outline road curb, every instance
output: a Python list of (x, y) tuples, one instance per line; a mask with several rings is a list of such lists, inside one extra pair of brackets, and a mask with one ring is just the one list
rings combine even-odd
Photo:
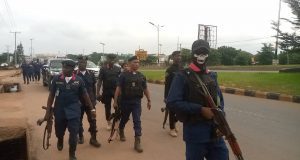
[(222, 92), (232, 94), (237, 94), (246, 96), (262, 98), (276, 100), (292, 102), (296, 103), (300, 103), (300, 96), (295, 96), (278, 93), (272, 92), (264, 92), (252, 90), (242, 89), (238, 88), (234, 88), (222, 86), (220, 86)]
[[(244, 89), (238, 88), (234, 88), (230, 87), (220, 86), (220, 89), (225, 93), (241, 95), (246, 96), (261, 98), (276, 100), (292, 102), (296, 103), (300, 103), (300, 95), (296, 96), (288, 95), (279, 93), (271, 92), (264, 92), (253, 90)], [(162, 80), (155, 80), (149, 79), (148, 82), (149, 83), (159, 84), (164, 85), (164, 81)]]

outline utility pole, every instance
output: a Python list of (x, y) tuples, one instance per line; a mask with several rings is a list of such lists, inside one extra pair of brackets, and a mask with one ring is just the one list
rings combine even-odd
[(15, 66), (17, 64), (17, 60), (16, 47), (17, 49), (16, 44), (16, 36), (18, 33), (22, 33), (20, 32), (14, 31), (16, 32), (11, 32), (9, 33), (14, 33), (15, 37), (14, 35), (15, 39), (15, 44), (14, 57), (15, 60), (14, 61)]
[(104, 49), (105, 43), (100, 42), (100, 44), (101, 44), (103, 48), (102, 47), (103, 51), (102, 53), (104, 54)]
[(33, 52), (32, 43), (33, 38), (30, 39), (31, 43), (31, 52), (30, 57), (32, 61), (33, 56)]
[(9, 45), (6, 45), (7, 53), (7, 64), (9, 64)]
[(158, 51), (157, 55), (158, 61), (158, 65), (160, 65), (159, 60), (159, 51), (160, 47), (159, 36), (159, 32), (161, 27), (165, 27), (163, 26), (158, 25), (160, 24), (156, 25), (154, 23), (150, 22), (149, 21), (150, 24), (157, 28), (158, 38)]
[(177, 42), (177, 52), (179, 48), (179, 37), (178, 35)]
[(277, 29), (277, 33), (275, 47), (275, 60), (277, 60), (278, 46), (278, 39), (279, 33), (280, 19), (281, 5), (281, 0), (279, 0), (279, 7), (278, 14)]

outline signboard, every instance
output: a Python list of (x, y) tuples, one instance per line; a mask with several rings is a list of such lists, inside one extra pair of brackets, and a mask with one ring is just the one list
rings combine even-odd
[(138, 60), (146, 60), (147, 58), (147, 51), (142, 50), (144, 49), (140, 49), (135, 51), (135, 55), (140, 59)]

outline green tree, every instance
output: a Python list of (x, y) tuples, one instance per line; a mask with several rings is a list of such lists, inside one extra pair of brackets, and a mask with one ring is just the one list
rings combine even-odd
[(183, 65), (189, 64), (191, 61), (191, 50), (189, 49), (183, 48), (181, 49), (182, 61)]
[(235, 65), (249, 65), (251, 64), (251, 60), (252, 54), (245, 51), (239, 50), (239, 52), (235, 58)]
[(207, 65), (212, 66), (217, 65), (221, 65), (221, 55), (218, 51), (217, 49), (210, 49), (210, 53), (208, 59)]
[(148, 55), (150, 56), (147, 56), (146, 60), (142, 60), (141, 62), (143, 65), (147, 65), (157, 63), (157, 56), (152, 55)]
[(72, 60), (76, 61), (78, 57), (78, 55), (72, 54), (68, 54), (65, 56), (69, 59), (73, 59)]
[[(284, 2), (288, 4), (291, 9), (292, 13), (295, 17), (291, 20), (286, 18), (281, 18), (284, 20), (289, 23), (293, 25), (293, 31), (292, 33), (281, 31), (283, 30), (278, 30), (278, 25), (276, 22), (272, 22), (272, 28), (277, 31), (279, 33), (278, 37), (280, 41), (279, 42), (279, 48), (285, 52), (281, 55), (281, 64), (283, 63), (283, 59), (286, 59), (286, 63), (292, 62), (290, 64), (297, 63), (299, 64), (300, 58), (300, 37), (297, 33), (300, 28), (300, 1), (298, 0), (285, 0)], [(289, 61), (285, 58), (284, 54), (289, 55)]]
[[(17, 64), (19, 64), (23, 61), (24, 57), (24, 53), (23, 46), (21, 43), (17, 46), (16, 54), (17, 62)], [(15, 55), (13, 58), (13, 62), (15, 62)]]
[(3, 53), (1, 54), (0, 55), (0, 64), (3, 63), (7, 63), (7, 59), (8, 53)]
[(272, 61), (274, 57), (274, 47), (273, 49), (272, 44), (263, 43), (263, 46), (256, 56), (256, 58), (259, 64), (264, 65), (271, 65), (272, 63)]
[(218, 51), (221, 55), (221, 63), (224, 65), (234, 65), (234, 60), (238, 53), (238, 52), (235, 48), (227, 46), (222, 46), (218, 48)]
[(93, 62), (97, 65), (98, 65), (102, 55), (104, 54), (101, 53), (93, 52), (93, 53), (89, 55), (89, 60)]
[(287, 52), (281, 52), (278, 56), (279, 64), (283, 65), (287, 64)]

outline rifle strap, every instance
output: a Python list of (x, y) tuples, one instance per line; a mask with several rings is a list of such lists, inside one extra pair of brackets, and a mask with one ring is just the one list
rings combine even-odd
[[(202, 88), (205, 94), (206, 95), (210, 97), (211, 97), (210, 93), (205, 84), (201, 79), (198, 74), (193, 71), (190, 72), (196, 77), (196, 78), (198, 82)], [(217, 106), (220, 106), (220, 98), (218, 94), (217, 99)]]

